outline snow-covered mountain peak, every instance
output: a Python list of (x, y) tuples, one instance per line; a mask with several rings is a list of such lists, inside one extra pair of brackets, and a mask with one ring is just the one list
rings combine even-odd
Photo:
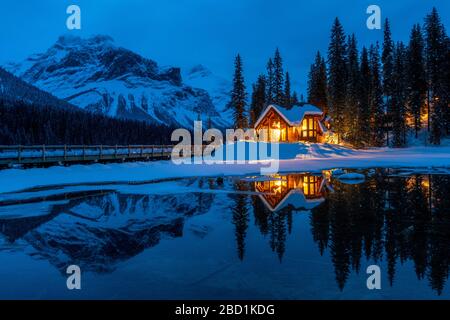
[[(132, 51), (116, 45), (111, 37), (102, 35), (85, 38), (69, 35), (60, 37), (46, 52), (32, 55), (23, 62), (8, 64), (5, 68), (17, 76), (41, 89), (84, 109), (123, 118), (135, 119), (186, 127), (192, 127), (193, 123), (200, 116), (204, 120), (210, 119), (217, 127), (226, 127), (230, 120), (220, 114), (223, 102), (217, 99), (215, 86), (220, 84), (212, 78), (212, 74), (202, 66), (194, 67), (187, 82), (183, 82), (180, 67), (161, 67), (153, 60), (144, 57)], [(200, 82), (195, 80), (202, 78)]]
[(189, 78), (197, 78), (202, 77), (200, 78), (207, 77), (208, 77), (212, 75), (212, 72), (203, 65), (199, 64), (198, 64), (190, 68), (186, 74)]
[(205, 66), (200, 64), (197, 64), (192, 67), (187, 69), (187, 71), (182, 74), (185, 83), (193, 87), (202, 88), (207, 90), (216, 108), (223, 118), (232, 119), (231, 111), (228, 107), (228, 103), (230, 102), (230, 94), (232, 86), (231, 82), (229, 80), (215, 74)]

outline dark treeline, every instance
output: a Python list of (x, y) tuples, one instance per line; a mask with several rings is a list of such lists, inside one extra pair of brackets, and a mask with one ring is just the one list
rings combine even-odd
[(0, 100), (0, 145), (22, 145), (45, 144), (49, 145), (70, 144), (84, 144), (88, 145), (97, 144), (111, 145), (146, 144), (169, 144), (172, 130), (166, 126), (154, 125), (145, 122), (117, 119), (103, 115), (66, 108), (28, 104), (20, 101), (10, 102)]
[(392, 38), (389, 19), (385, 19), (383, 43), (364, 47), (359, 52), (356, 37), (352, 35), (346, 35), (337, 17), (332, 27), (327, 60), (318, 52), (309, 74), (308, 89), (308, 101), (319, 106), (330, 115), (333, 121), (333, 129), (338, 135), (340, 139), (358, 146), (385, 146), (401, 147), (406, 145), (408, 133), (412, 132), (417, 139), (420, 130), (426, 127), (428, 131), (428, 142), (438, 145), (443, 137), (449, 134), (450, 118), (449, 96), (450, 88), (450, 41), (436, 9), (425, 17), (424, 25), (416, 24), (412, 27), (409, 43), (395, 42)]
[[(317, 53), (308, 75), (307, 102), (316, 105), (332, 118), (334, 131), (341, 140), (359, 147), (366, 146), (386, 146), (401, 147), (406, 145), (408, 133), (413, 133), (417, 139), (420, 129), (428, 128), (428, 143), (439, 145), (442, 138), (450, 133), (450, 108), (449, 103), (450, 81), (450, 41), (436, 9), (426, 16), (423, 26), (416, 24), (412, 28), (409, 43), (396, 42), (392, 39), (389, 20), (385, 19), (383, 44), (376, 43), (359, 49), (355, 34), (347, 35), (337, 17), (332, 26), (327, 56)], [(289, 73), (284, 71), (280, 51), (277, 49), (273, 58), (269, 59), (265, 73), (258, 76), (257, 80), (252, 86), (251, 101), (247, 107), (247, 94), (244, 82), (242, 58), (238, 55), (236, 59), (234, 80), (230, 105), (234, 111), (235, 128), (243, 128), (253, 124), (267, 105), (273, 103), (289, 109), (294, 105), (303, 103), (303, 97), (297, 98), (296, 91), (292, 92)]]
[[(378, 169), (369, 181), (357, 185), (345, 184), (336, 179), (332, 179), (333, 192), (324, 192), (325, 201), (311, 210), (310, 224), (312, 236), (322, 256), (328, 250), (334, 269), (337, 286), (343, 290), (351, 272), (364, 272), (365, 261), (386, 262), (389, 284), (394, 285), (398, 266), (409, 260), (413, 263), (418, 280), (425, 279), (436, 293), (441, 294), (449, 276), (450, 268), (450, 215), (449, 211), (450, 199), (447, 194), (450, 187), (450, 177), (445, 175), (415, 175), (408, 177), (392, 176), (388, 169)], [(293, 229), (293, 220), (298, 209), (290, 205), (276, 212), (270, 211), (258, 196), (249, 196), (242, 194), (229, 196), (234, 200), (232, 208), (236, 236), (237, 254), (240, 260), (245, 260), (245, 241), (249, 224), (253, 222), (268, 240), (268, 244), (281, 262), (286, 251), (286, 242)], [(239, 182), (235, 189), (242, 191), (255, 190), (250, 182)]]

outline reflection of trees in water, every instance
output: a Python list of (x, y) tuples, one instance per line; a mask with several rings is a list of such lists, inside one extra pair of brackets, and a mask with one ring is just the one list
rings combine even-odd
[(255, 221), (255, 224), (263, 235), (268, 236), (271, 249), (277, 254), (280, 261), (281, 261), (285, 252), (285, 244), (287, 237), (292, 231), (293, 211), (296, 210), (292, 207), (287, 207), (275, 212), (269, 210), (257, 196), (252, 196), (252, 204)]
[[(235, 226), (235, 230), (237, 246), (237, 253), (240, 260), (243, 260), (245, 251), (245, 240), (248, 228), (249, 218), (249, 206), (253, 207), (254, 220), (255, 224), (263, 235), (268, 236), (271, 249), (275, 252), (281, 261), (285, 251), (285, 244), (287, 236), (292, 230), (292, 212), (294, 208), (290, 206), (276, 212), (271, 212), (257, 196), (252, 196), (249, 202), (249, 196), (244, 193), (230, 194), (230, 196), (233, 200), (233, 204), (231, 208), (233, 214), (232, 221)], [(253, 189), (251, 184), (243, 181), (235, 182), (235, 188), (237, 191), (246, 192)]]
[(278, 212), (270, 214), (270, 243), (272, 251), (276, 252), (278, 257), (281, 263), (285, 250), (285, 244), (287, 236), (287, 225), (288, 215), (283, 212)]
[[(234, 202), (232, 208), (232, 222), (235, 226), (235, 234), (237, 245), (238, 256), (240, 260), (243, 260), (245, 252), (245, 240), (248, 227), (249, 218), (248, 207), (248, 195), (238, 193), (230, 195)], [(240, 181), (235, 183), (235, 189), (241, 192), (249, 190), (247, 183)]]
[[(334, 178), (332, 182), (334, 191), (323, 194), (327, 200), (311, 210), (310, 220), (312, 236), (319, 249), (321, 255), (328, 249), (334, 266), (337, 285), (342, 291), (351, 272), (361, 273), (361, 261), (363, 257), (376, 263), (386, 262), (388, 279), (391, 286), (395, 283), (397, 264), (402, 264), (409, 260), (413, 262), (418, 279), (427, 278), (431, 288), (440, 294), (449, 275), (450, 262), (450, 199), (448, 192), (450, 185), (450, 177), (439, 175), (414, 175), (410, 177), (392, 176), (390, 170), (378, 170), (375, 175), (362, 184), (353, 185), (341, 183)], [(249, 203), (247, 197), (244, 193), (230, 196), (234, 199), (233, 222), (236, 226), (236, 236), (239, 258), (243, 260), (249, 217), (249, 204), (253, 210), (254, 222), (263, 235), (268, 237), (270, 247), (277, 255), (281, 261), (286, 249), (286, 240), (292, 229), (292, 221), (296, 208), (289, 205), (278, 211), (271, 211), (258, 196), (252, 196)], [(251, 184), (240, 182), (236, 184), (236, 190), (245, 191), (252, 190)]]
[(313, 238), (322, 254), (328, 246), (335, 270), (337, 284), (342, 290), (351, 270), (359, 273), (362, 254), (378, 263), (384, 257), (387, 264), (387, 272), (390, 285), (394, 282), (397, 263), (403, 263), (408, 260), (414, 261), (416, 274), (419, 279), (427, 277), (431, 287), (441, 294), (449, 272), (450, 257), (450, 200), (448, 195), (450, 176), (436, 176), (388, 177), (379, 171), (374, 178), (363, 184), (357, 185), (349, 185), (333, 181), (335, 192), (330, 194), (324, 204), (312, 210), (311, 221)]

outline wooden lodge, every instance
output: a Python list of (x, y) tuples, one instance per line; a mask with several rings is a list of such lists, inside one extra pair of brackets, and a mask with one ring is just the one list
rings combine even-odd
[(329, 124), (324, 118), (324, 113), (316, 106), (307, 104), (300, 106), (293, 106), (290, 110), (276, 105), (268, 105), (255, 124), (255, 129), (260, 141), (275, 142), (298, 142), (302, 141), (313, 142), (325, 142), (325, 138), (329, 133)]

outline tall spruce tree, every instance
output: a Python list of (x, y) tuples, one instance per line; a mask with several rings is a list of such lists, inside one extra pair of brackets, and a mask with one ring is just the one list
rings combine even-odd
[(405, 121), (406, 117), (406, 73), (405, 69), (406, 51), (405, 46), (401, 42), (396, 45), (394, 52), (393, 61), (394, 63), (392, 76), (393, 84), (392, 88), (391, 105), (392, 135), (392, 145), (395, 147), (403, 147), (406, 143), (406, 125)]
[(235, 128), (247, 128), (248, 124), (246, 114), (246, 90), (244, 81), (242, 60), (239, 54), (235, 57), (235, 68), (233, 80), (233, 86), (231, 94), (231, 105), (233, 109), (233, 116), (234, 124)]
[(292, 98), (291, 97), (292, 105), (293, 106), (298, 105), (299, 103), (298, 95), (296, 91), (293, 91)]
[(385, 98), (385, 102), (384, 106), (386, 113), (386, 129), (385, 127), (386, 132), (387, 144), (389, 144), (389, 134), (391, 123), (391, 110), (392, 106), (391, 104), (393, 85), (393, 56), (394, 44), (392, 39), (389, 20), (386, 18), (384, 26), (384, 30), (383, 49), (382, 53), (383, 75), (383, 91)]
[(314, 62), (311, 66), (310, 71), (308, 75), (308, 86), (307, 93), (308, 97), (307, 99), (309, 103), (318, 106), (324, 113), (328, 114), (327, 89), (327, 71), (326, 64), (324, 59), (318, 50)]
[(264, 75), (260, 75), (257, 80), (257, 81), (253, 86), (253, 90), (251, 103), (250, 110), (250, 122), (251, 126), (253, 126), (261, 114), (264, 109), (266, 105), (266, 79)]
[(363, 46), (361, 55), (360, 72), (360, 87), (358, 91), (359, 93), (359, 100), (357, 112), (357, 124), (356, 122), (358, 136), (360, 137), (356, 144), (366, 145), (370, 143), (370, 110), (371, 102), (370, 98), (371, 88), (371, 69), (367, 49)]
[(282, 60), (281, 55), (278, 48), (277, 48), (275, 52), (273, 63), (274, 65), (274, 103), (282, 106), (283, 105), (285, 100), (284, 97), (284, 92), (283, 88), (284, 84), (284, 74)]
[(289, 72), (286, 72), (285, 76), (284, 93), (284, 101), (283, 105), (288, 109), (291, 109), (292, 107), (292, 106), (291, 85), (290, 80)]
[(267, 91), (266, 96), (266, 100), (267, 104), (271, 104), (274, 103), (275, 87), (275, 86), (274, 65), (271, 57), (268, 61), (267, 66), (266, 89)]
[(445, 112), (444, 110), (445, 123), (444, 125), (446, 129), (445, 131), (446, 135), (450, 135), (450, 80), (450, 37), (446, 35), (446, 55), (444, 69), (444, 78), (447, 79), (446, 83), (446, 87), (444, 101), (443, 105), (445, 106), (445, 102), (447, 106), (448, 107), (444, 107)]
[(345, 105), (343, 121), (344, 121), (344, 130), (346, 139), (352, 143), (356, 143), (359, 137), (357, 125), (358, 120), (357, 118), (358, 112), (360, 77), (360, 69), (356, 38), (354, 34), (348, 37), (347, 50), (347, 76)]
[(418, 134), (421, 127), (421, 116), (424, 111), (423, 107), (426, 97), (426, 91), (427, 87), (426, 78), (424, 58), (424, 42), (421, 29), (419, 24), (415, 24), (412, 29), (409, 42), (407, 60), (407, 82), (409, 83), (408, 90), (408, 114), (413, 120), (412, 126), (414, 130), (416, 139), (418, 138)]
[(371, 75), (371, 80), (369, 98), (369, 108), (371, 116), (370, 123), (370, 127), (371, 145), (379, 147), (383, 146), (385, 142), (384, 135), (384, 122), (385, 120), (383, 102), (383, 90), (381, 78), (380, 63), (379, 46), (377, 41), (376, 46), (371, 45), (369, 52), (370, 67)]
[(445, 79), (446, 74), (445, 69), (447, 62), (447, 47), (445, 30), (437, 11), (434, 7), (431, 13), (425, 19), (426, 47), (426, 65), (428, 88), (428, 97), (427, 101), (429, 114), (430, 131), (430, 135), (429, 139), (430, 143), (438, 145), (441, 141), (443, 130), (444, 116), (444, 109), (448, 107), (448, 94), (446, 86), (449, 80)]
[(338, 18), (336, 18), (332, 26), (330, 43), (328, 49), (328, 96), (329, 108), (330, 114), (333, 119), (335, 130), (338, 135), (338, 140), (339, 142), (344, 132), (344, 114), (346, 91), (347, 68), (346, 63), (346, 47), (344, 30)]

